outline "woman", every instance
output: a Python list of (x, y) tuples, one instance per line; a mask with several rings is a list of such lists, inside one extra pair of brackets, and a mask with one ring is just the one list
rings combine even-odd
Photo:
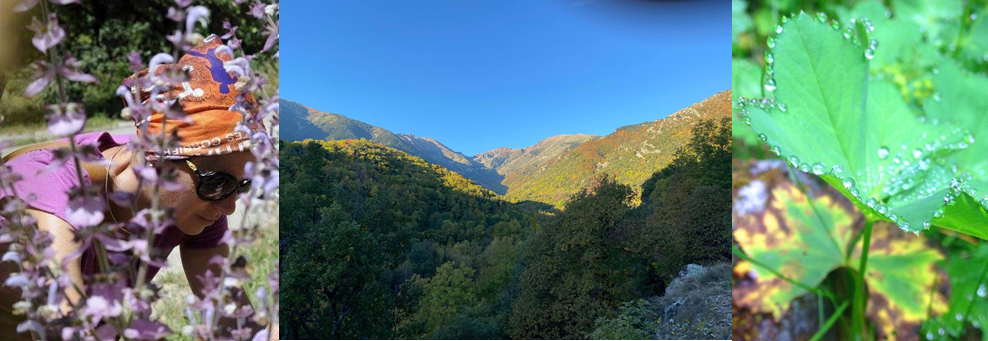
[[(107, 208), (103, 214), (104, 222), (127, 222), (140, 210), (150, 207), (155, 194), (153, 186), (138, 183), (145, 161), (177, 172), (168, 190), (162, 189), (158, 195), (159, 205), (173, 210), (173, 224), (158, 232), (149, 251), (152, 260), (162, 261), (175, 247), (179, 248), (183, 267), (192, 291), (201, 298), (204, 285), (201, 278), (209, 269), (216, 275), (220, 266), (209, 261), (216, 256), (227, 257), (230, 251), (223, 238), (228, 229), (226, 216), (235, 213), (237, 197), (251, 189), (251, 181), (244, 178), (245, 163), (254, 161), (247, 133), (235, 130), (243, 118), (241, 113), (228, 110), (240, 95), (235, 78), (223, 68), (223, 63), (232, 59), (228, 49), (224, 49), (214, 34), (180, 58), (178, 65), (160, 65), (149, 72), (161, 76), (166, 70), (181, 68), (189, 73), (189, 81), (175, 87), (161, 98), (151, 99), (147, 89), (131, 88), (131, 97), (141, 101), (177, 99), (188, 120), (171, 118), (160, 112), (153, 112), (148, 119), (147, 135), (174, 134), (178, 139), (178, 145), (164, 150), (131, 150), (127, 144), (134, 136), (93, 133), (76, 135), (77, 146), (95, 148), (94, 160), (82, 164), (84, 185), (101, 189)], [(13, 193), (0, 190), (0, 203), (13, 194), (25, 200), (34, 196), (26, 212), (35, 218), (40, 229), (50, 232), (54, 236), (55, 259), (61, 260), (80, 250), (81, 245), (75, 240), (73, 232), (78, 229), (67, 211), (70, 189), (81, 186), (73, 161), (57, 166), (55, 149), (69, 145), (64, 141), (23, 148), (4, 157), (4, 163), (24, 179), (13, 185)], [(22, 298), (19, 289), (2, 285), (0, 289), (0, 340), (29, 339), (29, 334), (13, 332), (24, 317), (13, 314), (12, 305)], [(91, 246), (66, 267), (74, 284), (87, 291), (83, 278), (102, 272), (94, 250)], [(108, 199), (107, 193), (125, 193), (136, 200), (136, 207)], [(0, 262), (0, 279), (6, 279), (10, 273), (19, 271), (15, 262)], [(74, 302), (80, 298), (80, 293), (66, 289), (68, 300)], [(145, 277), (149, 282), (159, 270), (152, 264)], [(257, 106), (250, 94), (243, 94), (248, 108)], [(131, 77), (131, 81), (145, 76), (149, 71), (145, 70)], [(221, 321), (221, 325), (236, 326), (232, 321)], [(118, 234), (129, 233), (123, 228)], [(0, 216), (0, 227), (5, 220)], [(277, 338), (276, 329), (271, 338)]]

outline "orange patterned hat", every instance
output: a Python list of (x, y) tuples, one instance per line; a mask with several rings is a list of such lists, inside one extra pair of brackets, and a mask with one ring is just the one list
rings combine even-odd
[[(200, 44), (191, 49), (180, 59), (178, 64), (159, 64), (152, 72), (157, 76), (163, 75), (166, 71), (180, 68), (189, 73), (189, 80), (178, 85), (173, 85), (167, 93), (158, 94), (156, 100), (160, 101), (177, 99), (188, 120), (168, 118), (163, 112), (154, 111), (148, 118), (148, 135), (158, 135), (164, 128), (166, 134), (176, 134), (179, 139), (179, 147), (165, 149), (160, 157), (167, 159), (183, 159), (192, 156), (203, 156), (220, 155), (249, 150), (251, 145), (249, 135), (242, 130), (234, 130), (244, 118), (242, 112), (230, 110), (240, 92), (236, 75), (227, 71), (223, 64), (233, 59), (232, 51), (223, 45), (220, 38), (215, 35), (210, 35)], [(137, 85), (130, 88), (131, 94), (145, 105), (151, 98), (151, 87), (140, 89)], [(257, 104), (251, 93), (243, 93), (246, 109), (256, 110)], [(149, 70), (145, 69), (128, 78), (132, 80), (148, 75)], [(159, 157), (154, 150), (146, 150), (146, 158), (153, 160)], [(248, 125), (251, 132), (258, 129), (256, 125)], [(140, 122), (135, 122), (139, 128)], [(137, 135), (141, 135), (140, 128)]]

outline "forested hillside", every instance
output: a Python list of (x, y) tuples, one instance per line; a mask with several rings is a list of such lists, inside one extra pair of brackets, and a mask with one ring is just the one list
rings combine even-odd
[[(536, 202), (511, 203), (455, 173), (398, 150), (365, 140), (282, 142), (282, 202), (280, 246), (282, 257), (282, 338), (297, 339), (329, 338), (437, 339), (553, 338), (574, 339), (628, 337), (654, 337), (667, 331), (694, 338), (722, 338), (729, 329), (729, 309), (726, 329), (715, 322), (709, 302), (684, 292), (730, 291), (730, 286), (706, 285), (703, 290), (665, 290), (686, 264), (716, 264), (730, 259), (730, 120), (701, 120), (693, 127), (690, 140), (671, 156), (671, 164), (647, 179), (639, 197), (633, 187), (605, 174), (596, 176), (567, 201), (561, 210)], [(677, 325), (658, 323), (668, 316), (668, 307), (687, 304)], [(712, 271), (707, 277), (730, 277)]]
[(499, 194), (504, 194), (508, 188), (501, 184), (503, 176), (462, 154), (454, 151), (434, 139), (407, 134), (395, 133), (383, 128), (349, 118), (339, 114), (323, 112), (282, 98), (279, 102), (283, 112), (281, 119), (281, 138), (286, 141), (302, 141), (308, 139), (329, 141), (351, 139), (365, 139), (418, 156), (430, 163), (439, 165), (456, 172)]
[(566, 152), (539, 163), (517, 168), (506, 174), (503, 183), (508, 189), (506, 196), (509, 200), (530, 200), (548, 203), (561, 207), (571, 195), (589, 184), (596, 174), (609, 174), (619, 182), (629, 184), (636, 190), (652, 173), (673, 161), (676, 150), (689, 139), (692, 127), (703, 120), (718, 119), (731, 116), (731, 90), (726, 90), (657, 121), (625, 126), (606, 136), (585, 142)]

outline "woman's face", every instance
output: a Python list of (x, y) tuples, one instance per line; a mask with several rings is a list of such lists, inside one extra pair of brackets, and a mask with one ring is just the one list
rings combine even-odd
[[(163, 191), (161, 197), (161, 203), (166, 207), (174, 208), (174, 217), (177, 227), (183, 232), (189, 235), (197, 235), (224, 215), (232, 215), (236, 208), (236, 201), (239, 196), (235, 193), (222, 200), (216, 201), (207, 201), (202, 199), (196, 194), (197, 178), (195, 174), (184, 161), (170, 162), (171, 166), (176, 167), (178, 175), (178, 182), (183, 185), (183, 190), (171, 192)], [(246, 163), (256, 159), (251, 152), (237, 152), (219, 156), (193, 157), (189, 159), (203, 174), (211, 171), (228, 173), (234, 176), (238, 181), (244, 179), (244, 168)]]

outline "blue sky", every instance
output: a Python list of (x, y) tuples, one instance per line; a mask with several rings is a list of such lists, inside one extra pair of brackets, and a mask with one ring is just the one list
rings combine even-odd
[(730, 87), (730, 1), (651, 0), (515, 0), (493, 1), (464, 0), (332, 1), (285, 1), (280, 8), (286, 20), (281, 41), (280, 97), (323, 111), (340, 114), (399, 133), (431, 137), (468, 156), (500, 147), (524, 148), (552, 135), (581, 133), (607, 135), (620, 126), (656, 120)]

